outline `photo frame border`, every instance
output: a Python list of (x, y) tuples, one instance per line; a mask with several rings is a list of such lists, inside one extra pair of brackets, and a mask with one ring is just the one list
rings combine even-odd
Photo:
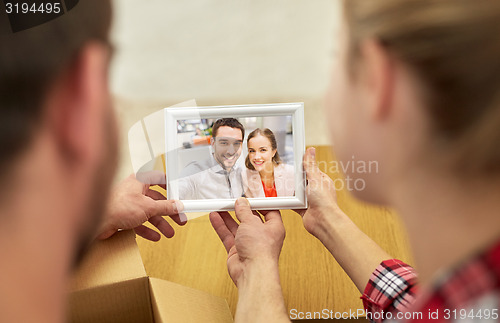
[[(295, 171), (295, 196), (289, 197), (257, 198), (248, 198), (252, 210), (301, 209), (307, 208), (307, 201), (305, 189), (306, 177), (303, 168), (303, 157), (305, 150), (304, 103), (259, 104), (197, 107), (180, 107), (165, 108), (165, 152), (167, 198), (180, 200), (172, 192), (178, 192), (178, 187), (176, 181), (169, 181), (169, 178), (176, 178), (171, 172), (178, 169), (178, 161), (177, 156), (168, 152), (174, 152), (178, 149), (177, 136), (177, 120), (200, 119), (232, 117), (236, 118), (276, 116), (292, 116), (292, 127), (294, 162), (295, 169), (300, 171)], [(203, 200), (181, 200), (184, 205), (184, 212), (234, 211), (234, 204), (236, 199), (205, 199)]]

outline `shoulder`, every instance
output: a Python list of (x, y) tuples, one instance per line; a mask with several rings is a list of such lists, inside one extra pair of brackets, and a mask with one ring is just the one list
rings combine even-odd
[(210, 161), (208, 160), (205, 160), (201, 161), (193, 161), (187, 164), (181, 172), (181, 176), (179, 177), (185, 177), (194, 175), (206, 170), (210, 168)]
[(247, 168), (245, 168), (245, 173), (248, 175), (254, 175), (258, 174), (258, 171), (249, 169)]
[(255, 179), (259, 179), (260, 181), (260, 176), (258, 171), (245, 168), (245, 172), (244, 170), (245, 175), (244, 178), (247, 178), (249, 180)]

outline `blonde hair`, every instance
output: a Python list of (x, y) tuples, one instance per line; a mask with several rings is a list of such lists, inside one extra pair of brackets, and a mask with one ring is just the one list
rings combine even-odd
[(453, 165), (461, 170), (472, 174), (493, 172), (500, 173), (500, 15), (500, 1), (479, 0), (344, 0), (344, 9), (349, 32), (349, 66), (351, 75), (355, 74), (355, 64), (360, 55), (359, 45), (365, 39), (375, 39), (393, 55), (406, 64), (415, 74), (423, 86), (424, 92), (423, 103), (427, 106), (434, 137), (440, 138), (433, 142), (437, 144), (445, 143), (441, 148), (452, 156)]

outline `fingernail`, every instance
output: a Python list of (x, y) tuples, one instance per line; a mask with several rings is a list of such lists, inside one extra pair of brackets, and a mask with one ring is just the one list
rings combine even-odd
[(316, 151), (315, 147), (312, 147), (311, 150), (311, 154), (313, 158), (316, 158)]
[(173, 206), (173, 211), (176, 213), (178, 213), (182, 211), (184, 207), (183, 206), (182, 202), (181, 202), (177, 200), (175, 200)]
[(179, 217), (182, 224), (183, 223), (187, 222), (187, 215), (184, 213), (179, 213)]
[(247, 199), (242, 197), (241, 197), (237, 199), (236, 204), (241, 205), (239, 204), (244, 205), (249, 205), (249, 203)]

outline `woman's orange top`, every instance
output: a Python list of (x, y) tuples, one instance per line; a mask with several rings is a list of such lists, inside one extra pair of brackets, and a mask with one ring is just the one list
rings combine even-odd
[(266, 187), (266, 186), (262, 180), (263, 190), (264, 188), (265, 197), (277, 197), (277, 193), (275, 184), (273, 182), (273, 186), (269, 188), (270, 187)]

